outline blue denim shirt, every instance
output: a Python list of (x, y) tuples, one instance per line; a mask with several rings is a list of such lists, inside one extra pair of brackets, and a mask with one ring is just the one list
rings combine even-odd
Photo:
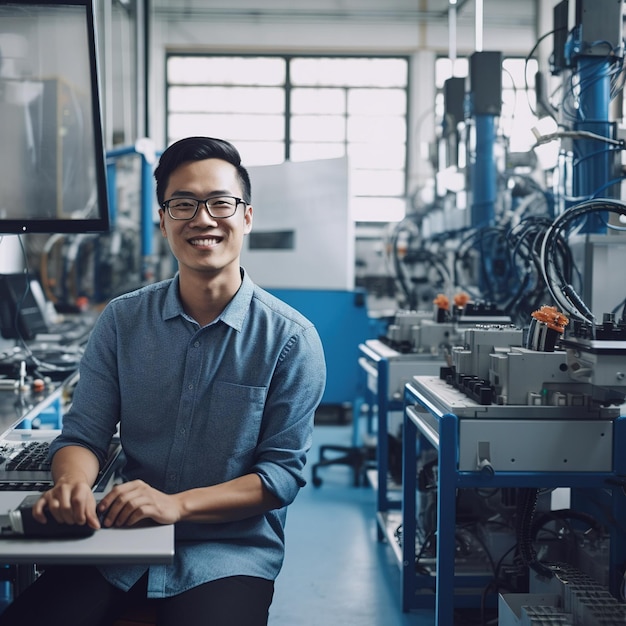
[[(313, 324), (296, 311), (256, 285), (242, 269), (242, 286), (217, 320), (202, 328), (182, 310), (177, 276), (114, 299), (104, 308), (92, 333), (80, 365), (80, 377), (60, 435), (51, 446), (51, 454), (68, 444), (84, 445), (103, 459), (110, 439), (118, 427), (127, 462), (123, 473), (126, 480), (141, 479), (167, 494), (217, 484), (254, 471), (284, 507), (240, 521), (217, 524), (182, 522), (175, 526), (175, 556), (173, 564), (149, 566), (148, 595), (153, 598), (174, 595), (208, 581), (231, 575), (248, 575), (274, 580), (283, 564), (286, 509), (305, 482), (303, 470), (312, 439), (314, 412), (324, 392), (326, 369), (321, 341)], [(118, 588), (129, 589), (147, 569), (146, 565), (101, 566), (104, 576)]]

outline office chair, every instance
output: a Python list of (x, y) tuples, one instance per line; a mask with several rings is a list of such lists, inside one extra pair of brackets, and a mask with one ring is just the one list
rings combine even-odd
[[(323, 481), (318, 475), (318, 470), (323, 467), (327, 467), (333, 465), (345, 465), (352, 468), (353, 472), (353, 485), (356, 487), (366, 484), (366, 470), (375, 468), (376, 454), (376, 450), (375, 446), (362, 445), (363, 446), (345, 446), (330, 444), (326, 444), (319, 447), (319, 460), (312, 465), (312, 484), (316, 487), (320, 487)], [(341, 453), (333, 456), (326, 456), (327, 452)]]
[(353, 432), (351, 445), (324, 444), (319, 447), (319, 459), (312, 466), (312, 484), (318, 488), (323, 482), (317, 473), (321, 468), (336, 465), (343, 465), (352, 468), (353, 474), (353, 485), (357, 487), (366, 484), (366, 471), (376, 467), (376, 449), (375, 438), (372, 443), (367, 441), (360, 443), (361, 437), (359, 433), (359, 422), (362, 404), (362, 398), (356, 398), (353, 404), (352, 409)]

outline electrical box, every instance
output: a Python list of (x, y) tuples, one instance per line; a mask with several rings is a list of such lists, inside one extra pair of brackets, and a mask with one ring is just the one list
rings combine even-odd
[(444, 84), (444, 105), (446, 118), (450, 118), (450, 131), (454, 131), (458, 123), (464, 120), (465, 114), (465, 78), (459, 77), (453, 77), (446, 80)]
[(553, 36), (553, 53), (552, 72), (556, 75), (567, 67), (565, 48), (568, 36), (569, 29), (568, 24), (568, 17), (569, 13), (568, 0), (563, 0), (553, 7), (553, 21), (554, 25)]
[(502, 53), (498, 51), (482, 51), (473, 53), (470, 58), (470, 90), (472, 105), (472, 115), (499, 115), (501, 111), (502, 93)]
[(612, 50), (621, 49), (622, 41), (623, 17), (623, 0), (578, 0), (576, 11), (577, 23), (581, 25), (582, 54), (586, 55), (607, 57)]

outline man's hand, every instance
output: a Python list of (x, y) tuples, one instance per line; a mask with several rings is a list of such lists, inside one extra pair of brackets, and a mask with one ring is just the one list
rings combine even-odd
[(96, 502), (92, 490), (92, 486), (98, 474), (99, 466), (97, 458), (91, 451), (84, 447), (71, 445), (64, 447), (55, 454), (52, 463), (52, 472), (54, 480), (54, 486), (43, 494), (33, 507), (33, 518), (44, 525), (47, 521), (44, 511), (47, 509), (52, 517), (59, 523), (83, 525), (88, 524), (93, 530), (101, 527), (96, 511)]
[(181, 515), (179, 509), (177, 498), (157, 490), (140, 480), (136, 480), (117, 485), (99, 502), (97, 509), (102, 518), (103, 526), (108, 527), (114, 526), (119, 527), (132, 526), (143, 520), (148, 519), (160, 524), (173, 524), (180, 520)]
[(93, 493), (89, 484), (84, 482), (74, 483), (61, 481), (43, 494), (33, 507), (33, 518), (43, 524), (48, 523), (44, 511), (48, 510), (51, 516), (59, 523), (83, 525), (88, 524), (93, 530), (101, 527), (96, 510), (96, 503)]

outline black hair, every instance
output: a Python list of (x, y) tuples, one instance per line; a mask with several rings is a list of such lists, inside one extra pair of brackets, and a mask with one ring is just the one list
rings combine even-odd
[(238, 177), (242, 188), (243, 199), (247, 204), (251, 204), (251, 185), (249, 175), (246, 169), (241, 163), (241, 158), (237, 149), (229, 142), (221, 139), (199, 136), (180, 139), (169, 146), (161, 155), (159, 163), (154, 172), (156, 183), (156, 193), (159, 206), (163, 204), (165, 191), (171, 174), (175, 169), (184, 163), (212, 158), (221, 159), (231, 164), (236, 168)]

